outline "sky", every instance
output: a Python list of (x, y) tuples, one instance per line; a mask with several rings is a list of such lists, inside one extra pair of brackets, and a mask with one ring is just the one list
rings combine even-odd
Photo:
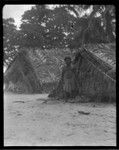
[(23, 16), (24, 11), (31, 9), (32, 6), (35, 6), (33, 5), (5, 5), (3, 8), (3, 18), (10, 18), (11, 17), (15, 19), (15, 26), (16, 24), (19, 28), (21, 21), (20, 22), (21, 19), (22, 14)]

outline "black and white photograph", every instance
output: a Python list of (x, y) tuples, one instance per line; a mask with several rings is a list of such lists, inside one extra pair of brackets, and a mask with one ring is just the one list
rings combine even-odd
[(3, 92), (4, 97), (3, 101), (4, 105), (4, 146), (116, 146), (117, 129), (116, 128), (116, 55), (116, 5), (70, 4), (11, 4), (5, 4), (2, 11), (3, 33), (3, 52), (4, 56), (3, 63)]

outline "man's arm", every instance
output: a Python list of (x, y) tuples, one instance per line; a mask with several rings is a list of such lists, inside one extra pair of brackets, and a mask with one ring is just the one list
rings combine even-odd
[(64, 77), (65, 67), (63, 67), (61, 77), (61, 81), (64, 82)]

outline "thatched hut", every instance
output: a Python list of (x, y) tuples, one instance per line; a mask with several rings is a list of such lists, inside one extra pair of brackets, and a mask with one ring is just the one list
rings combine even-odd
[[(89, 51), (84, 48), (77, 53), (77, 54), (74, 61), (74, 65), (76, 72), (76, 74), (77, 78), (79, 95), (84, 95), (90, 98), (90, 100), (99, 101), (114, 101), (116, 98), (116, 77), (115, 70), (113, 70), (112, 66), (106, 63), (94, 55)], [(61, 96), (59, 95), (63, 92), (62, 83), (62, 82), (60, 81), (56, 89), (53, 90), (49, 95), (49, 97), (54, 97)]]
[(10, 91), (22, 93), (41, 93), (42, 90), (41, 85), (38, 79), (34, 69), (29, 59), (28, 52), (24, 50), (22, 50), (15, 58), (11, 64), (9, 66), (5, 73), (4, 78), (4, 83), (6, 86), (5, 90)]

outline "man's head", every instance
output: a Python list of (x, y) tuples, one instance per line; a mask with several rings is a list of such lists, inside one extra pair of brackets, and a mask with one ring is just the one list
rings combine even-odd
[(66, 65), (70, 65), (71, 63), (71, 58), (69, 57), (65, 57), (64, 62), (65, 60)]

